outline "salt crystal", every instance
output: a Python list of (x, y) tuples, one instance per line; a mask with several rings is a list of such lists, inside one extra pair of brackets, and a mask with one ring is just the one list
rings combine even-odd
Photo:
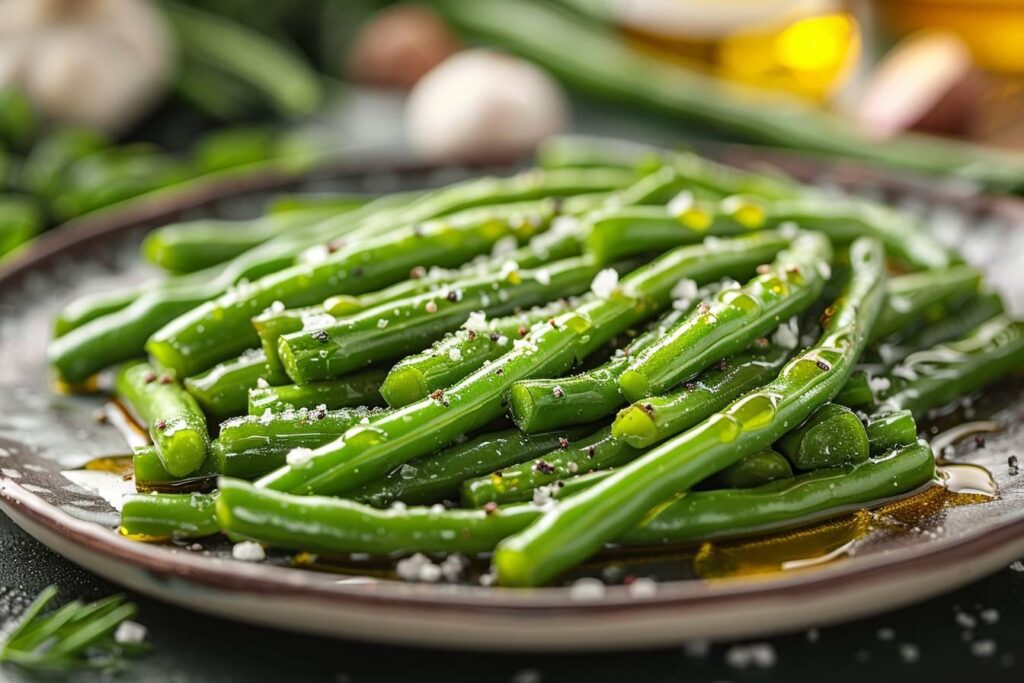
[(778, 327), (773, 335), (772, 340), (774, 344), (786, 349), (795, 349), (799, 344), (798, 330), (796, 317), (792, 317), (788, 322), (783, 323)]
[(507, 235), (496, 241), (492, 249), (491, 256), (496, 259), (505, 257), (515, 252), (518, 247), (518, 243), (515, 237), (511, 235)]
[(483, 311), (476, 311), (470, 313), (467, 321), (463, 324), (463, 328), (478, 334), (486, 333), (488, 329), (486, 315)]
[(535, 272), (535, 277), (538, 283), (545, 286), (549, 285), (551, 281), (550, 271), (542, 268)]
[(725, 655), (726, 664), (734, 669), (761, 668), (770, 668), (775, 665), (777, 658), (773, 645), (767, 643), (754, 643), (746, 645), (736, 645), (728, 649)]
[(655, 596), (658, 589), (657, 582), (651, 578), (641, 577), (636, 579), (628, 585), (627, 590), (630, 596), (634, 598), (651, 598)]
[(681, 311), (690, 308), (698, 295), (699, 289), (696, 282), (692, 279), (684, 278), (679, 281), (671, 290), (670, 295), (674, 301), (673, 306)]
[(983, 639), (972, 642), (970, 646), (970, 650), (973, 655), (977, 657), (991, 657), (997, 652), (997, 645), (995, 641), (991, 639)]
[(144, 641), (147, 633), (146, 627), (136, 622), (127, 619), (119, 624), (114, 634), (114, 640), (118, 643), (140, 643)]
[(449, 359), (454, 362), (458, 362), (462, 360), (463, 356), (461, 350), (457, 347), (453, 347), (449, 350), (448, 355)]
[(387, 327), (389, 323), (390, 322), (386, 319), (382, 318), (377, 320), (377, 326), (379, 329), (383, 329)]
[(617, 271), (611, 268), (607, 268), (600, 271), (594, 278), (591, 284), (591, 291), (598, 297), (602, 299), (608, 299), (614, 292), (618, 285), (619, 277)]
[(994, 608), (989, 608), (981, 611), (979, 614), (980, 618), (987, 624), (991, 625), (997, 623), (1000, 618), (1000, 614), (998, 610)]
[(234, 559), (247, 562), (259, 562), (265, 560), (265, 552), (263, 548), (260, 544), (250, 541), (242, 541), (234, 545), (232, 549), (232, 555)]
[(916, 645), (909, 643), (902, 643), (899, 648), (899, 653), (902, 660), (906, 663), (917, 663), (920, 659), (920, 650)]
[(313, 459), (314, 453), (310, 448), (299, 447), (289, 451), (286, 457), (286, 462), (289, 467), (300, 468), (305, 466)]
[(571, 600), (580, 601), (593, 601), (602, 599), (606, 591), (606, 587), (604, 583), (598, 579), (591, 577), (583, 577), (574, 582), (570, 588), (569, 595)]

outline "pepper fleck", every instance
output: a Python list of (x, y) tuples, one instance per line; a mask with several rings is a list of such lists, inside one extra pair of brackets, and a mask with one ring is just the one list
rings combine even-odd
[(563, 437), (559, 437), (558, 441), (561, 449), (567, 449), (569, 445), (569, 441), (567, 438)]
[(163, 430), (167, 427), (167, 424), (165, 420), (158, 420), (155, 424), (155, 425), (157, 429), (162, 431)]
[(816, 360), (816, 365), (822, 370), (828, 372), (832, 367), (825, 361), (821, 359)]
[(144, 382), (148, 384), (151, 383), (157, 379), (157, 375), (151, 371), (147, 371), (143, 377)]
[(498, 504), (494, 501), (490, 501), (483, 506), (483, 510), (485, 514), (489, 516), (497, 512), (498, 508)]
[(312, 333), (312, 338), (322, 343), (327, 343), (330, 339), (330, 335), (324, 330), (318, 330)]
[(551, 464), (544, 460), (539, 460), (535, 462), (533, 469), (538, 472), (545, 474), (550, 474), (555, 471), (555, 467)]

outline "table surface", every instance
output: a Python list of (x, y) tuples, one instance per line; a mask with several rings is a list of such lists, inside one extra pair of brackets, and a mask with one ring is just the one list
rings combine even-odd
[[(680, 643), (680, 647), (637, 652), (564, 655), (466, 653), (395, 647), (298, 635), (235, 623), (169, 606), (137, 594), (130, 597), (139, 605), (138, 621), (147, 627), (152, 652), (134, 661), (130, 670), (118, 679), (146, 683), (220, 683), (278, 681), (341, 683), (384, 683), (413, 681), (543, 683), (567, 681), (612, 681), (714, 683), (753, 681), (820, 682), (950, 680), (950, 673), (970, 674), (987, 683), (1021, 680), (1024, 667), (1024, 563), (1015, 564), (982, 581), (931, 601), (874, 618), (768, 639), (739, 643)], [(117, 587), (70, 563), (33, 540), (0, 513), (0, 623), (14, 615), (46, 585), (58, 584), (64, 598), (99, 598), (118, 591)], [(31, 679), (14, 670), (0, 668), (0, 683), (20, 683)], [(772, 666), (738, 666), (751, 658), (764, 662), (774, 659)], [(102, 679), (85, 673), (72, 679), (75, 683)]]

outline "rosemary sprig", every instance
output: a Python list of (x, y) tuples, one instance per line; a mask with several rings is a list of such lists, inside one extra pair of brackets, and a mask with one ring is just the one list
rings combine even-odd
[(118, 636), (118, 628), (137, 612), (135, 605), (126, 602), (124, 596), (116, 595), (88, 604), (75, 600), (44, 615), (43, 611), (58, 595), (57, 586), (50, 586), (42, 591), (7, 634), (0, 634), (0, 664), (11, 663), (26, 669), (56, 671), (82, 668), (115, 671), (126, 667), (126, 656), (137, 654), (145, 650), (146, 644)]

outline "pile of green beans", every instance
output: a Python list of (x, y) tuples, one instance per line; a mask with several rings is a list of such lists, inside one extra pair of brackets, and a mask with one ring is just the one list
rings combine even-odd
[(740, 171), (689, 154), (568, 138), (545, 146), (542, 169), (364, 201), (347, 196), (296, 199), (244, 225), (206, 222), (165, 226), (146, 239), (143, 254), (168, 274), (130, 290), (94, 294), (69, 304), (58, 317), (50, 355), (58, 378), (75, 383), (116, 365), (115, 395), (148, 431), (152, 444), (135, 450), (135, 494), (124, 502), (121, 532), (147, 542), (219, 534), (287, 549), (396, 557), (409, 553), (489, 553), (496, 581), (505, 586), (542, 586), (608, 546), (678, 544), (757, 534), (806, 525), (911, 494), (936, 479), (933, 453), (918, 437), (920, 419), (1024, 368), (1024, 324), (1011, 319), (977, 272), (900, 211), (861, 200), (836, 200), (784, 178)]

